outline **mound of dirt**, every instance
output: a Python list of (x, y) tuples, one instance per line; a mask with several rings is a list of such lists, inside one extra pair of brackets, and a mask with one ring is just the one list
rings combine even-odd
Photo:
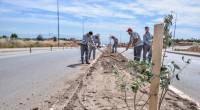
[(199, 52), (200, 54), (200, 46), (195, 46), (191, 47), (187, 49), (175, 49), (175, 51), (184, 51), (195, 52)]
[[(127, 90), (126, 95), (127, 105), (125, 102), (125, 96), (124, 92), (119, 91), (119, 90), (116, 86), (116, 79), (113, 74), (114, 65), (118, 65), (117, 66), (126, 80), (126, 83), (131, 83), (131, 75), (128, 70), (124, 66), (127, 60), (120, 54), (118, 53), (111, 54), (111, 53), (105, 51), (106, 53), (102, 54), (93, 65), (89, 67), (86, 73), (81, 74), (77, 79), (72, 82), (69, 82), (70, 86), (67, 90), (66, 88), (65, 94), (61, 96), (66, 99), (63, 108), (65, 110), (128, 110), (127, 104), (131, 110), (134, 110), (134, 94), (131, 90)], [(185, 99), (183, 99), (177, 95), (172, 92), (169, 91), (164, 99), (161, 109), (162, 110), (197, 110), (197, 105), (194, 103)], [(143, 105), (145, 104), (145, 106), (141, 109), (144, 110), (148, 110), (148, 102), (149, 84), (142, 86), (137, 94), (137, 96), (135, 100), (137, 100), (137, 110), (140, 110)], [(59, 102), (62, 106), (62, 101)]]
[(200, 46), (195, 46), (191, 47), (188, 49), (187, 50), (187, 51), (194, 52), (200, 52)]

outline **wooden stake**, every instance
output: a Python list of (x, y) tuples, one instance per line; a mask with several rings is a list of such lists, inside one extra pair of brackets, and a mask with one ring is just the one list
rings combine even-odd
[(154, 66), (153, 67), (153, 71), (156, 76), (155, 77), (152, 81), (150, 87), (150, 96), (151, 94), (150, 98), (149, 105), (149, 110), (158, 110), (158, 102), (159, 88), (160, 78), (158, 76), (160, 75), (161, 63), (162, 54), (163, 42), (164, 26), (164, 24), (156, 24), (158, 25), (154, 25), (154, 31), (153, 48), (153, 62)]

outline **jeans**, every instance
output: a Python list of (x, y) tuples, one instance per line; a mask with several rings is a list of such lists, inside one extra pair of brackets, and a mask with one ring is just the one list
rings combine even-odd
[(88, 62), (88, 45), (82, 44), (81, 45), (81, 60), (84, 61), (84, 54), (85, 56), (85, 61)]
[(112, 50), (113, 54), (115, 52), (117, 52), (117, 44), (113, 44)]
[(151, 62), (152, 54), (152, 47), (147, 45), (144, 45), (143, 48), (143, 60), (146, 61), (147, 57), (146, 59), (147, 55), (146, 57), (147, 53), (148, 53), (148, 61)]
[(93, 59), (95, 59), (96, 52), (96, 48), (95, 48), (91, 46), (89, 48), (89, 60), (93, 51)]
[(134, 48), (134, 60), (136, 61), (140, 61), (141, 56), (141, 52), (143, 48), (143, 45), (135, 47)]

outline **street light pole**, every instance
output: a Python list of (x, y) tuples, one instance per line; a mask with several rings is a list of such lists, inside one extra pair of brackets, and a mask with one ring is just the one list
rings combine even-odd
[[(173, 42), (175, 39), (176, 27), (177, 15), (177, 13), (173, 11), (170, 12), (176, 14), (175, 22), (174, 33), (174, 39)], [(174, 41), (173, 43), (172, 50), (174, 50)]]
[(170, 11), (175, 14), (176, 14), (175, 22), (174, 33), (174, 39), (175, 39), (176, 27), (177, 15), (177, 13), (173, 11)]
[(87, 21), (87, 17), (84, 17), (83, 20), (83, 24), (82, 31), (82, 35), (84, 35), (84, 24), (86, 19)]
[(59, 36), (60, 38), (59, 33), (59, 0), (57, 0), (57, 15), (58, 27), (58, 47), (60, 47)]

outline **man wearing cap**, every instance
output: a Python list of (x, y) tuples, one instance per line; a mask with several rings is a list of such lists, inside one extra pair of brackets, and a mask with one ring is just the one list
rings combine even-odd
[(93, 44), (95, 47), (92, 46), (90, 44), (89, 49), (89, 60), (91, 56), (91, 54), (93, 51), (93, 59), (95, 59), (96, 52), (96, 48), (94, 48), (97, 47), (97, 49), (100, 45), (100, 37), (99, 39), (100, 35), (101, 34), (97, 34), (92, 36), (93, 42)]
[(115, 36), (111, 36), (111, 38), (112, 38), (114, 42), (112, 48), (112, 53), (116, 52), (115, 53), (118, 51), (117, 50), (118, 40)]
[(83, 36), (81, 43), (81, 60), (83, 65), (84, 63), (84, 55), (85, 53), (85, 58), (86, 64), (90, 64), (88, 61), (88, 45), (91, 45), (92, 44), (92, 40), (91, 35), (92, 37), (93, 33), (91, 30), (90, 32), (84, 35)]
[(152, 54), (152, 43), (153, 37), (150, 33), (149, 31), (149, 27), (147, 25), (145, 28), (145, 34), (143, 36), (144, 45), (143, 48), (143, 60), (146, 61), (146, 56), (148, 52), (148, 61), (151, 62)]
[(126, 49), (127, 51), (130, 46), (134, 46), (134, 60), (139, 61), (140, 61), (141, 53), (143, 46), (143, 41), (141, 39), (140, 35), (138, 33), (134, 32), (132, 32), (134, 31), (130, 28), (129, 27), (127, 31), (130, 36), (130, 38), (127, 48)]

